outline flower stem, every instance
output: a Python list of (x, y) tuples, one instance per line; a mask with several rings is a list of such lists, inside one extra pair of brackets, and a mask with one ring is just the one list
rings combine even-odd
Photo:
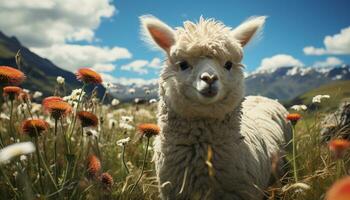
[[(50, 171), (45, 162), (43, 157), (42, 157), (41, 153), (38, 148), (38, 143), (37, 138), (36, 136), (35, 141), (37, 150), (35, 151), (37, 151), (37, 155), (42, 162), (43, 164), (43, 166), (50, 179), (54, 186), (57, 191), (58, 189), (58, 188), (54, 179), (52, 176)], [(39, 160), (38, 162), (40, 162)]]
[(36, 136), (34, 140), (34, 141), (36, 149), (37, 163), (38, 166), (36, 167), (38, 167), (39, 179), (40, 184), (41, 192), (44, 193), (44, 190), (42, 177), (41, 168), (41, 164), (39, 152), (39, 147)]
[(127, 173), (128, 174), (129, 174), (129, 170), (125, 162), (125, 152), (126, 146), (124, 143), (122, 150), (122, 161), (125, 169)]
[(56, 184), (58, 184), (58, 172), (59, 174), (58, 170), (57, 155), (57, 128), (58, 120), (59, 119), (55, 118), (54, 137), (55, 135), (54, 144), (54, 159), (55, 165), (54, 163), (55, 169), (55, 175), (54, 173)]
[(79, 94), (78, 101), (76, 109), (73, 120), (71, 129), (70, 130), (69, 138), (69, 142), (71, 141), (71, 137), (72, 137), (76, 122), (77, 118), (77, 112), (78, 112), (81, 101), (82, 95), (86, 86), (86, 84), (84, 83), (81, 89), (81, 93)]
[(133, 186), (131, 190), (130, 194), (132, 194), (137, 185), (141, 179), (143, 174), (146, 161), (148, 150), (149, 143), (150, 141), (150, 137), (147, 137), (147, 140), (146, 149), (143, 161), (141, 172), (136, 182)]
[(294, 178), (295, 182), (298, 182), (297, 168), (296, 159), (296, 142), (295, 125), (292, 125), (292, 130), (293, 140), (292, 138), (293, 146), (293, 168)]
[(11, 100), (10, 103), (10, 125), (9, 123), (10, 130), (10, 134), (13, 138), (15, 142), (16, 140), (15, 133), (13, 131), (13, 123), (12, 125), (13, 121), (13, 100)]

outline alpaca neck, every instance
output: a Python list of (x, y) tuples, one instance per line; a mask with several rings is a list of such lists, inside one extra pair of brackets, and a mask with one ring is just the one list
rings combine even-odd
[(223, 119), (207, 118), (187, 118), (180, 115), (173, 110), (162, 100), (160, 100), (158, 114), (159, 124), (162, 129), (162, 135), (167, 142), (179, 144), (188, 145), (199, 143), (219, 144), (222, 143), (240, 141), (242, 137), (240, 132), (241, 112), (241, 105), (237, 106), (237, 108), (227, 113)]

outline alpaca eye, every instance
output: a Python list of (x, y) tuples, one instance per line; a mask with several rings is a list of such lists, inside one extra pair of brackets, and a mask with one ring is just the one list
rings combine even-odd
[(182, 71), (183, 71), (189, 68), (190, 66), (188, 62), (187, 61), (183, 61), (179, 63), (179, 65)]
[(233, 63), (231, 61), (227, 61), (224, 66), (226, 68), (224, 69), (230, 70), (232, 67)]

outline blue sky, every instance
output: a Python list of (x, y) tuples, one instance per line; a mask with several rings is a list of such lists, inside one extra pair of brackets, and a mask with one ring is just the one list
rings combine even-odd
[[(97, 32), (97, 37), (102, 39), (102, 43), (108, 45), (116, 45), (126, 47), (133, 53), (134, 59), (144, 59), (148, 60), (154, 57), (163, 57), (162, 53), (149, 50), (145, 44), (139, 39), (139, 23), (138, 16), (145, 14), (151, 14), (159, 18), (171, 26), (181, 26), (184, 20), (198, 20), (199, 16), (212, 17), (217, 19), (230, 26), (236, 26), (241, 22), (250, 16), (257, 15), (266, 15), (269, 17), (265, 26), (262, 38), (246, 48), (244, 62), (247, 66), (247, 71), (252, 71), (259, 66), (262, 59), (266, 57), (270, 57), (276, 54), (288, 54), (298, 59), (307, 65), (312, 65), (315, 61), (325, 60), (328, 55), (318, 56), (305, 55), (303, 51), (304, 46), (310, 46), (323, 47), (323, 40), (326, 35), (333, 35), (340, 32), (341, 29), (350, 26), (350, 1), (278, 1), (261, 1), (257, 0), (239, 1), (187, 1), (183, 0), (173, 1), (151, 0), (153, 1), (141, 1), (131, 0), (129, 1), (115, 1), (118, 12), (112, 19), (103, 22)], [(154, 77), (154, 73), (150, 73), (146, 75), (138, 75), (117, 70), (114, 74), (116, 76), (135, 75), (149, 78)], [(335, 56), (349, 64), (350, 59), (350, 55)], [(116, 63), (121, 65), (130, 61), (124, 60)]]
[[(73, 71), (77, 68), (72, 65), (94, 65), (98, 63), (109, 65), (109, 69), (101, 70), (103, 74), (116, 77), (150, 79), (158, 78), (159, 66), (149, 67), (151, 60), (155, 58), (163, 59), (163, 53), (151, 50), (141, 41), (139, 33), (139, 16), (146, 14), (152, 14), (173, 27), (182, 25), (183, 21), (188, 20), (197, 21), (201, 15), (214, 18), (223, 22), (228, 26), (235, 27), (250, 16), (259, 15), (267, 15), (268, 17), (263, 33), (263, 37), (246, 48), (243, 62), (247, 67), (247, 72), (251, 72), (262, 65), (262, 59), (270, 59), (268, 63), (286, 63), (296, 63), (306, 66), (325, 65), (327, 58), (330, 64), (350, 63), (350, 40), (350, 1), (340, 0), (305, 1), (301, 0), (285, 1), (278, 0), (212, 1), (203, 0), (199, 1), (187, 1), (183, 0), (171, 1), (154, 0), (150, 1), (130, 0), (118, 0), (113, 1), (103, 0), (80, 1), (82, 6), (67, 0), (65, 4), (70, 4), (71, 9), (58, 5), (64, 1), (52, 0), (43, 0), (38, 3), (40, 10), (32, 5), (17, 7), (10, 5), (0, 6), (0, 12), (11, 10), (12, 16), (17, 10), (19, 15), (25, 15), (28, 20), (36, 13), (42, 10), (52, 10), (55, 15), (48, 14), (47, 18), (53, 21), (49, 24), (45, 24), (39, 20), (26, 22), (14, 20), (10, 25), (0, 21), (0, 29), (10, 35), (15, 35), (35, 52), (52, 60), (61, 67)], [(137, 72), (132, 68), (121, 70), (122, 66), (138, 60), (148, 61), (147, 65), (143, 63), (145, 71)], [(18, 27), (25, 26), (19, 23), (25, 23), (26, 29), (32, 22), (38, 32), (32, 36), (25, 35)], [(41, 26), (47, 28), (52, 27), (53, 33), (47, 34), (47, 43), (42, 44), (36, 40), (44, 40), (46, 31), (37, 29)], [(315, 47), (307, 54), (323, 54), (321, 55), (306, 55), (303, 49), (308, 46)], [(53, 25), (57, 22), (66, 23), (68, 28), (63, 29)], [(92, 59), (97, 53), (92, 52), (96, 51), (106, 54), (99, 59)], [(271, 57), (285, 53), (288, 57), (284, 57), (276, 60)], [(323, 43), (326, 36), (330, 37), (328, 47)], [(67, 12), (72, 12), (72, 17), (67, 19)], [(114, 57), (113, 51), (122, 55)], [(114, 47), (120, 48), (124, 52), (117, 51)], [(23, 4), (24, 0), (13, 0)], [(93, 55), (87, 54), (84, 58), (84, 52), (89, 52)], [(63, 33), (54, 37), (54, 33)], [(37, 38), (42, 31), (42, 38)], [(57, 17), (60, 13), (64, 13), (61, 17)], [(48, 5), (43, 7), (43, 1)], [(68, 56), (61, 52), (67, 52)], [(94, 51), (91, 47), (96, 47)], [(72, 62), (67, 62), (70, 58)]]

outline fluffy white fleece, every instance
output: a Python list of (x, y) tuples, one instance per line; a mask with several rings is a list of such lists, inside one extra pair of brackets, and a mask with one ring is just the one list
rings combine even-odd
[[(273, 154), (281, 150), (286, 142), (290, 140), (290, 126), (285, 119), (287, 112), (278, 102), (260, 96), (249, 96), (242, 104), (233, 111), (227, 114), (224, 120), (208, 119), (201, 119), (190, 121), (179, 116), (171, 110), (161, 100), (159, 108), (159, 124), (162, 128), (162, 132), (155, 142), (155, 154), (156, 168), (160, 183), (162, 199), (243, 199), (247, 200), (254, 199), (262, 199), (264, 190), (268, 185), (271, 175), (271, 158)], [(206, 163), (209, 144), (213, 152), (212, 162), (215, 175), (210, 178), (209, 169)]]

